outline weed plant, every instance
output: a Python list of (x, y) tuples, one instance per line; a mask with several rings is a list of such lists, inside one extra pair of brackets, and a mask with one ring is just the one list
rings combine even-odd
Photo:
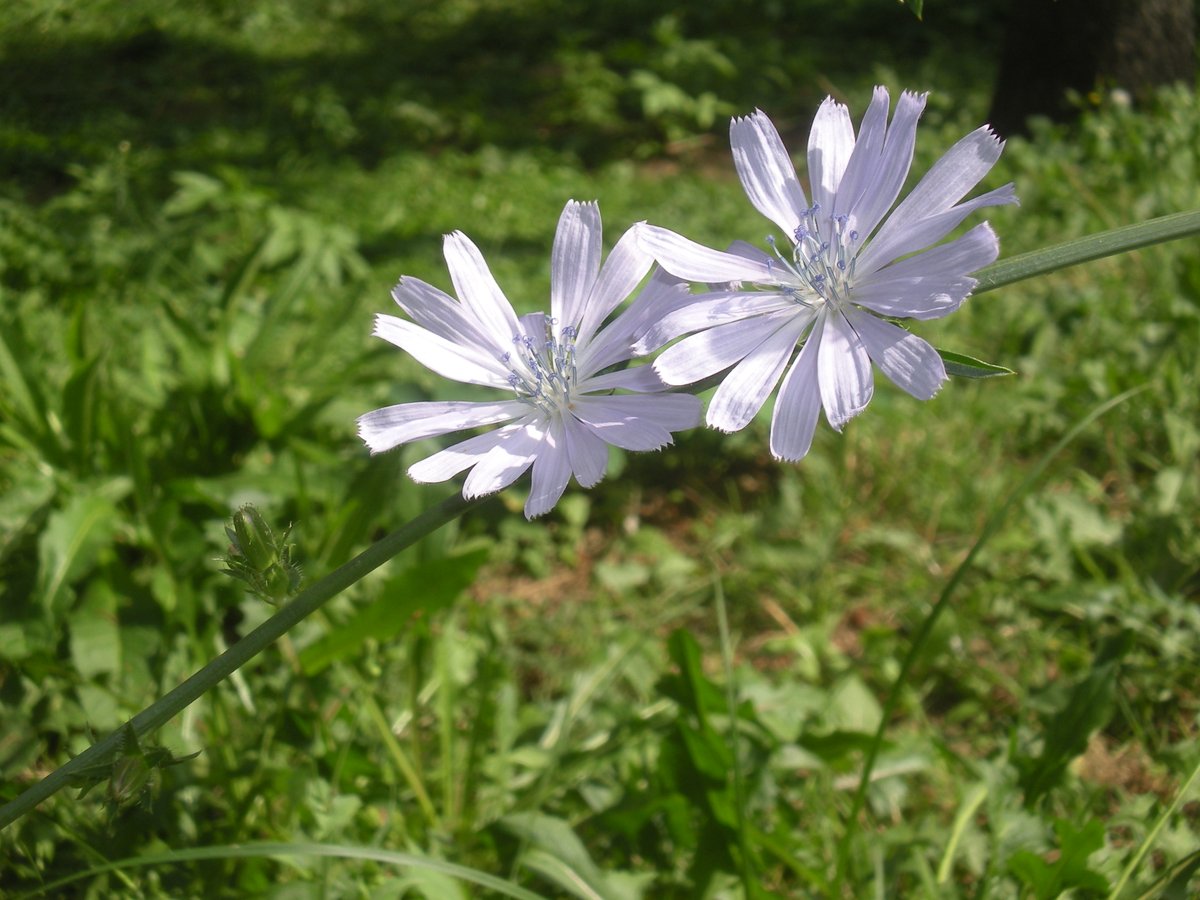
[[(63, 793), (0, 834), (0, 893), (15, 896), (469, 896), (440, 860), (557, 897), (737, 896), (746, 882), (780, 896), (1087, 897), (1109, 891), (1196, 764), (1200, 621), (1200, 257), (1192, 240), (1147, 249), (991, 292), (922, 332), (936, 343), (1012, 367), (1015, 377), (954, 383), (923, 407), (887, 385), (843, 435), (824, 428), (800, 466), (768, 458), (765, 419), (735, 436), (695, 430), (662, 455), (618, 457), (598, 489), (571, 492), (547, 520), (524, 521), (519, 487), (421, 542), (334, 602), (124, 758), (136, 778)], [(837, 5), (712, 2), (646, 14), (641, 4), (498, 3), (95, 3), (87, 7), (19, 0), (0, 32), (0, 534), (0, 802), (111, 731), (272, 613), (221, 571), (230, 514), (249, 502), (290, 539), (306, 575), (325, 572), (449, 492), (408, 483), (402, 472), (426, 447), (369, 459), (352, 432), (355, 415), (389, 403), (450, 397), (435, 378), (367, 336), (401, 272), (442, 284), (439, 234), (461, 227), (479, 243), (520, 308), (547, 295), (547, 249), (564, 199), (600, 197), (611, 235), (643, 217), (711, 243), (764, 227), (738, 190), (723, 139), (726, 117), (757, 104), (798, 122), (827, 90), (860, 100), (874, 81), (935, 91), (914, 167), (920, 171), (983, 113), (997, 6), (926, 11), (927, 23), (861, 1)], [(994, 181), (1016, 181), (1023, 206), (990, 213), (1006, 255), (1200, 204), (1200, 106), (1181, 88), (1138, 110), (1099, 98), (1072, 128), (1043, 125), (1008, 145)], [(856, 831), (846, 826), (863, 758), (914, 632), (987, 519), (1064, 433), (1109, 397), (1141, 387), (1060, 453), (973, 565), (901, 693)], [(1132, 881), (1185, 891), (1197, 864), (1197, 807), (1184, 801)], [(112, 871), (105, 864), (149, 854), (158, 862)], [(385, 853), (410, 853), (421, 865), (394, 866)]]

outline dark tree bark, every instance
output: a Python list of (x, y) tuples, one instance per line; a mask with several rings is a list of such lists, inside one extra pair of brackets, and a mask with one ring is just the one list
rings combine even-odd
[(1008, 22), (989, 122), (1003, 136), (1025, 132), (1028, 117), (1040, 114), (1059, 121), (1070, 120), (1078, 110), (1067, 100), (1069, 90), (1084, 94), (1096, 89), (1123, 88), (1136, 100), (1144, 99), (1155, 87), (1180, 81), (1193, 87), (1196, 75), (1195, 0), (1011, 0)]

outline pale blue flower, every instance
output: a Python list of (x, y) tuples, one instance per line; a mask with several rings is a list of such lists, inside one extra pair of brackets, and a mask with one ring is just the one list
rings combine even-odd
[(1012, 184), (960, 203), (998, 160), (1004, 144), (984, 125), (955, 144), (890, 214), (911, 166), (917, 124), (926, 96), (903, 92), (889, 126), (889, 92), (878, 86), (856, 137), (846, 106), (827, 99), (817, 112), (808, 143), (809, 203), (777, 130), (762, 111), (732, 121), (731, 144), (736, 169), (752, 205), (779, 227), (786, 241), (769, 240), (770, 254), (738, 241), (727, 252), (706, 248), (661, 227), (640, 226), (639, 242), (668, 271), (686, 280), (724, 285), (727, 289), (696, 296), (691, 305), (667, 313), (639, 340), (638, 352), (649, 352), (682, 335), (690, 335), (663, 352), (654, 365), (667, 384), (691, 384), (729, 368), (709, 405), (707, 423), (723, 431), (745, 428), (779, 385), (769, 443), (776, 459), (798, 460), (808, 453), (821, 407), (836, 430), (865, 408), (873, 393), (872, 362), (896, 384), (920, 400), (932, 398), (947, 377), (941, 358), (931, 344), (890, 322), (888, 318), (933, 319), (957, 310), (977, 282), (969, 275), (998, 258), (998, 240), (985, 222), (949, 243), (939, 244), (968, 214), (983, 207), (1017, 202)]
[(411, 466), (407, 473), (417, 482), (442, 482), (469, 468), (462, 495), (471, 498), (501, 490), (532, 467), (532, 485), (524, 511), (529, 519), (552, 510), (573, 475), (583, 488), (597, 484), (605, 473), (609, 445), (637, 451), (657, 450), (673, 442), (672, 433), (698, 425), (701, 402), (691, 394), (671, 393), (650, 366), (610, 370), (632, 358), (632, 342), (656, 317), (689, 301), (686, 286), (663, 274), (652, 279), (629, 308), (605, 327), (604, 322), (641, 282), (653, 261), (637, 244), (633, 230), (626, 232), (601, 266), (601, 221), (597, 204), (569, 201), (560, 218), (551, 257), (551, 314), (533, 313), (518, 317), (495, 281), (477, 247), (460, 231), (445, 236), (444, 253), (458, 300), (416, 278), (402, 277), (392, 296), (411, 320), (379, 314), (374, 333), (404, 350), (428, 368), (453, 380), (500, 389), (505, 397), (492, 401), (439, 401), (404, 403), (369, 412), (358, 419), (359, 434), (374, 454), (421, 439), (482, 426), (502, 426), (453, 445)]

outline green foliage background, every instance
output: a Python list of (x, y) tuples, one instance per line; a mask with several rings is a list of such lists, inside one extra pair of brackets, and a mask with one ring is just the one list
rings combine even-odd
[[(436, 869), (313, 855), (316, 842), (460, 863), (553, 896), (735, 896), (745, 883), (784, 896), (1089, 896), (1108, 888), (1197, 762), (1200, 419), (1200, 261), (1194, 241), (1156, 247), (989, 293), (919, 332), (935, 343), (1015, 368), (1017, 377), (951, 384), (924, 406), (882, 383), (868, 412), (839, 435), (823, 428), (803, 465), (777, 466), (766, 452), (766, 418), (733, 437), (697, 430), (666, 454), (615, 456), (607, 480), (532, 525), (520, 517), (520, 486), (405, 553), (170, 724), (105, 786), (64, 793), (0, 835), (0, 892), (18, 895), (131, 855), (180, 853), (175, 861), (86, 877), (54, 891), (87, 896), (461, 896), (467, 889)], [(402, 474), (432, 443), (369, 459), (352, 432), (356, 415), (389, 402), (464, 396), (368, 334), (397, 276), (411, 273), (448, 289), (439, 235), (459, 227), (473, 237), (519, 308), (543, 304), (554, 224), (566, 198), (600, 199), (611, 242), (642, 218), (714, 244), (766, 233), (733, 177), (724, 132), (728, 116), (760, 106), (778, 122), (798, 157), (815, 104), (829, 92), (862, 111), (872, 84), (933, 91), (918, 140), (918, 172), (984, 117), (1002, 21), (1000, 3), (930, 5), (922, 24), (898, 3), (714, 0), (703, 5), (479, 0), (388, 4), (349, 0), (65, 3), (15, 0), (0, 23), (0, 794), (5, 801), (162, 694), (272, 612), (221, 572), (229, 515), (249, 501), (292, 541), (305, 572), (316, 577), (454, 489), (411, 485)], [(1200, 204), (1200, 106), (1181, 88), (1136, 112), (1102, 94), (1084, 98), (1080, 124), (1011, 141), (988, 186), (1015, 180), (1023, 206), (991, 213), (1005, 255)], [(983, 523), (1050, 445), (1101, 401), (1140, 384), (1147, 389), (1087, 430), (984, 552), (905, 690), (857, 833), (845, 827), (856, 771), (913, 633)], [(1135, 882), (1187, 881), (1197, 845), (1194, 804), (1170, 819)], [(290, 844), (295, 854), (186, 859), (181, 851), (255, 841)], [(729, 608), (736, 699), (728, 703), (713, 601), (719, 591)]]

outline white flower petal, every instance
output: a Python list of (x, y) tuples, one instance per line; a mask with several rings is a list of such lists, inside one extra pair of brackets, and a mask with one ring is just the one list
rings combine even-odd
[(789, 240), (800, 223), (807, 202), (788, 153), (774, 125), (762, 111), (756, 110), (752, 115), (742, 118), (734, 118), (731, 123), (730, 138), (734, 163), (746, 193), (752, 203), (762, 214), (775, 223)]
[(494, 402), (438, 401), (405, 403), (374, 410), (363, 415), (357, 420), (359, 436), (375, 454), (412, 441), (466, 429), (509, 421), (528, 414), (530, 407), (519, 399)]
[(846, 228), (859, 231), (861, 241), (866, 240), (896, 200), (910, 169), (915, 146), (917, 123), (926, 103), (927, 94), (915, 94), (906, 91), (902, 93), (886, 135), (884, 146), (869, 180), (863, 186), (862, 192), (849, 208), (842, 208), (839, 200), (839, 209), (850, 217)]
[(462, 307), (456, 300), (437, 288), (417, 278), (407, 276), (401, 278), (392, 291), (392, 296), (397, 305), (417, 323), (440, 337), (455, 343), (469, 342), (480, 348), (496, 348), (495, 337), (482, 332), (474, 319), (466, 315)]
[(871, 275), (890, 262), (908, 254), (932, 245), (941, 240), (969, 214), (982, 207), (1018, 203), (1014, 188), (1011, 183), (934, 215), (911, 222), (902, 230), (892, 229), (892, 217), (882, 225), (878, 234), (858, 257), (855, 276), (860, 279)]
[(522, 420), (489, 432), (469, 438), (433, 454), (414, 464), (408, 469), (408, 475), (414, 481), (420, 483), (435, 483), (445, 481), (477, 463), (483, 456), (495, 446), (504, 442), (516, 430), (524, 427), (529, 421)]
[(495, 387), (508, 388), (507, 373), (500, 361), (490, 357), (479, 348), (465, 343), (455, 343), (406, 320), (380, 313), (376, 318), (373, 333), (407, 352), (423, 365), (440, 375), (458, 381)]
[(456, 231), (445, 236), (443, 250), (453, 284), (459, 298), (463, 305), (477, 321), (481, 330), (502, 344), (506, 338), (517, 333), (516, 315), (511, 305), (499, 287), (478, 248), (464, 233)]
[(602, 267), (583, 308), (582, 317), (578, 323), (576, 344), (586, 344), (606, 318), (635, 290), (653, 264), (653, 259), (639, 244), (635, 227), (624, 233), (606, 259)]
[(550, 511), (561, 497), (569, 481), (572, 470), (565, 439), (563, 422), (556, 418), (551, 420), (545, 438), (533, 464), (531, 487), (525, 506), (526, 519), (533, 519)]
[(590, 431), (605, 442), (628, 450), (643, 451), (657, 450), (672, 443), (671, 426), (673, 421), (680, 428), (693, 427), (698, 420), (700, 404), (698, 398), (679, 394), (618, 396), (600, 398), (591, 396), (578, 398), (573, 411), (577, 419)]
[(668, 387), (651, 365), (640, 365), (602, 374), (578, 383), (578, 389), (581, 394), (587, 394), (622, 389), (640, 393), (655, 393), (665, 391)]
[(658, 321), (691, 304), (692, 300), (688, 284), (657, 267), (654, 274), (629, 307), (606, 326), (583, 347), (577, 347), (578, 378), (584, 379), (616, 363), (630, 359), (635, 355), (633, 343)]
[(605, 474), (609, 452), (608, 444), (591, 432), (572, 416), (564, 418), (565, 445), (571, 468), (578, 483), (585, 488), (590, 488), (601, 481)]
[(766, 339), (730, 371), (714, 394), (709, 406), (706, 419), (710, 426), (728, 432), (741, 430), (754, 418), (774, 389), (789, 360), (797, 342), (808, 324), (809, 317), (794, 317)]
[(738, 255), (711, 249), (661, 227), (649, 225), (638, 225), (638, 240), (642, 247), (655, 258), (664, 269), (683, 279), (701, 282), (727, 282), (734, 281), (767, 284), (774, 283), (781, 274), (780, 267), (771, 267)]
[(510, 435), (502, 442), (483, 455), (465, 479), (463, 487), (463, 498), (471, 499), (503, 489), (512, 483), (528, 469), (540, 451), (545, 437), (544, 427), (536, 422), (530, 422)]
[(777, 312), (802, 309), (793, 298), (781, 293), (768, 291), (731, 292), (694, 295), (688, 304), (665, 316), (638, 339), (634, 347), (636, 354), (645, 355), (681, 335), (741, 320), (754, 318)]
[(878, 86), (874, 89), (872, 101), (863, 117), (857, 138), (837, 191), (833, 214), (849, 214), (854, 208), (865, 188), (873, 184), (880, 157), (885, 143), (889, 105), (889, 95), (885, 87)]
[(929, 343), (904, 329), (864, 312), (847, 309), (847, 315), (872, 360), (888, 378), (908, 393), (920, 400), (929, 400), (936, 394), (947, 377), (942, 358)]
[(810, 132), (808, 146), (808, 172), (813, 205), (820, 208), (819, 218), (824, 221), (833, 215), (838, 188), (855, 145), (854, 131), (847, 107), (827, 97), (818, 110)]
[(785, 461), (798, 461), (809, 453), (822, 403), (817, 365), (821, 339), (822, 317), (804, 344), (780, 386), (771, 423), (770, 446), (773, 457)]
[(822, 399), (827, 419), (834, 429), (840, 431), (845, 423), (865, 409), (873, 394), (873, 381), (869, 356), (861, 340), (840, 311), (830, 309), (826, 313), (818, 351), (818, 374)]
[(566, 205), (560, 217), (553, 244), (551, 259), (551, 315), (556, 321), (556, 329), (578, 326), (587, 300), (599, 272), (602, 246), (602, 226), (598, 206), (595, 202), (583, 203), (571, 200)]
[(856, 284), (850, 297), (855, 303), (886, 316), (920, 319), (932, 319), (944, 316), (957, 309), (978, 283), (968, 275), (995, 261), (999, 252), (998, 241), (989, 223), (981, 223), (960, 237), (878, 270), (863, 284)]
[(654, 363), (654, 368), (667, 384), (682, 385), (697, 382), (733, 365), (752, 353), (771, 335), (796, 318), (811, 320), (811, 313), (793, 303), (790, 308), (774, 313), (752, 317), (711, 328), (686, 338), (663, 352)]

